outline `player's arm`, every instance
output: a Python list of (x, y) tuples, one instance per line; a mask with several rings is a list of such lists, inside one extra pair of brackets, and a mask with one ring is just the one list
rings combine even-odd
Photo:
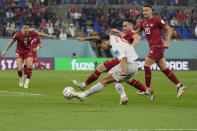
[(38, 32), (37, 31), (38, 35), (38, 36), (45, 37), (52, 39), (56, 39), (56, 36), (54, 35), (49, 35), (44, 33)]
[(114, 28), (110, 30), (118, 34), (119, 37), (122, 37), (126, 34), (121, 31), (117, 29)]
[(138, 28), (136, 31), (137, 34), (140, 35), (141, 35), (142, 31), (142, 28)]
[(122, 68), (121, 76), (125, 76), (126, 74), (126, 57), (124, 57), (120, 60), (121, 64), (121, 70)]
[(97, 36), (89, 36), (87, 37), (78, 37), (77, 40), (83, 42), (84, 41), (88, 41), (97, 40), (101, 37)]
[(133, 46), (135, 47), (139, 42), (141, 39), (140, 34), (139, 36), (136, 32), (136, 34), (134, 34), (132, 38), (134, 39), (132, 45)]
[(162, 28), (165, 29), (167, 31), (166, 34), (166, 40), (164, 44), (164, 48), (168, 48), (169, 46), (169, 45), (171, 38), (172, 33), (172, 29), (168, 24), (164, 24), (166, 25)]
[(11, 46), (12, 46), (15, 41), (13, 38), (8, 44), (6, 48), (1, 54), (1, 56), (4, 56), (7, 52)]
[(119, 49), (115, 52), (118, 52), (117, 56), (120, 61), (121, 65), (121, 71), (122, 69), (121, 76), (125, 76), (126, 74), (126, 61), (127, 61), (126, 57), (126, 53), (122, 46), (119, 46)]
[(34, 52), (40, 50), (38, 49), (42, 48), (42, 43), (40, 42), (37, 47), (38, 48), (34, 48), (33, 50)]

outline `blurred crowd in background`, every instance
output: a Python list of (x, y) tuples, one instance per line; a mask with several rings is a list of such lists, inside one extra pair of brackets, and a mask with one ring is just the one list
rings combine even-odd
[[(12, 37), (15, 32), (19, 31), (24, 23), (28, 23), (32, 28), (36, 28), (37, 31), (46, 33), (51, 35), (55, 35), (61, 40), (77, 38), (75, 37), (80, 36), (84, 36), (95, 35), (99, 33), (105, 32), (109, 32), (111, 28), (115, 28), (122, 29), (122, 20), (126, 18), (130, 18), (136, 22), (134, 29), (137, 29), (141, 20), (143, 19), (143, 16), (141, 8), (143, 3), (147, 2), (152, 4), (156, 1), (152, 0), (0, 0), (0, 37)], [(164, 6), (159, 10), (154, 10), (154, 15), (161, 18), (173, 28), (172, 39), (195, 39), (196, 37), (194, 31), (197, 25), (197, 9), (183, 8), (171, 10), (169, 12), (167, 5), (171, 5), (178, 6), (177, 0), (168, 0), (163, 3)], [(64, 8), (64, 13), (61, 18), (59, 15), (58, 6), (58, 5), (62, 4), (69, 4), (68, 8)], [(128, 4), (133, 5), (129, 7), (124, 7), (116, 8), (112, 7), (111, 4)], [(89, 6), (87, 4), (95, 6), (96, 2), (100, 2), (97, 8)]]

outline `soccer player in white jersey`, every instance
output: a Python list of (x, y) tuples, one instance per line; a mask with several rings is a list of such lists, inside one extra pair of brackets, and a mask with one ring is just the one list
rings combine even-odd
[[(74, 92), (73, 95), (77, 98), (82, 101), (88, 96), (96, 93), (100, 91), (108, 84), (115, 82), (126, 82), (131, 85), (130, 81), (133, 76), (137, 73), (138, 69), (138, 65), (136, 61), (135, 61), (138, 57), (132, 45), (129, 44), (125, 39), (115, 36), (103, 35), (101, 39), (103, 41), (102, 42), (99, 47), (104, 50), (108, 50), (108, 49), (112, 48), (113, 53), (115, 54), (120, 61), (120, 63), (112, 68), (105, 77), (102, 78), (102, 80), (90, 88), (86, 91), (82, 92)], [(150, 89), (146, 87), (143, 88), (143, 89), (146, 95), (149, 96), (150, 100), (154, 99), (153, 98), (153, 91)]]

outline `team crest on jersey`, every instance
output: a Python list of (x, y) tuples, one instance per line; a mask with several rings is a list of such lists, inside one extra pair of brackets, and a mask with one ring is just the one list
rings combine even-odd
[(120, 53), (117, 49), (115, 52), (116, 55), (119, 55)]
[(151, 28), (153, 25), (154, 24), (150, 24)]
[(161, 23), (164, 24), (165, 24), (164, 20), (161, 20)]

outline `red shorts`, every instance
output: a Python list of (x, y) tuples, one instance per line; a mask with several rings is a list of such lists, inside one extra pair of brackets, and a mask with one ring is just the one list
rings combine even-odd
[(33, 56), (33, 63), (37, 63), (37, 52), (32, 51), (34, 52), (32, 52)]
[(120, 62), (117, 57), (116, 58), (104, 61), (103, 63), (105, 67), (107, 70), (108, 71), (112, 68), (120, 63)]
[(28, 59), (26, 58), (30, 57), (32, 58), (33, 57), (32, 52), (33, 51), (26, 52), (16, 51), (16, 58), (20, 58), (24, 60), (24, 59)]
[(148, 56), (150, 58), (156, 61), (161, 60), (159, 59), (164, 58), (164, 48), (162, 47), (154, 47), (150, 48), (150, 50)]

